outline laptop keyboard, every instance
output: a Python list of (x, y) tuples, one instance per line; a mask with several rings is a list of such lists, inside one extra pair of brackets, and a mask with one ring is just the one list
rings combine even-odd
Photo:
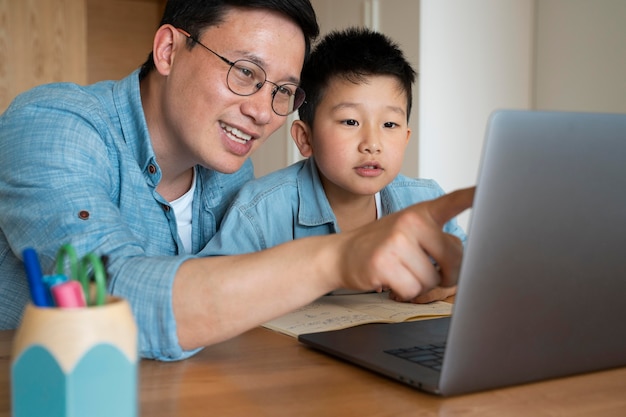
[(441, 370), (445, 347), (445, 342), (438, 344), (431, 344), (397, 349), (385, 350), (385, 353), (387, 353), (433, 369), (439, 371)]

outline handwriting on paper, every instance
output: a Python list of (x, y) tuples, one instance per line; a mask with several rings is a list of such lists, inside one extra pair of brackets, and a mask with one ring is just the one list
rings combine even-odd
[(397, 302), (389, 299), (388, 293), (370, 293), (366, 294), (324, 296), (310, 304), (276, 319), (264, 324), (264, 327), (295, 337), (301, 334), (340, 329), (368, 323), (392, 323), (447, 316), (452, 313), (452, 304), (440, 301), (427, 304), (417, 304)]

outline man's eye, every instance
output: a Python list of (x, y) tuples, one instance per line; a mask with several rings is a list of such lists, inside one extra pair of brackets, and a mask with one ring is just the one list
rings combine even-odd
[(385, 122), (384, 125), (385, 128), (393, 128), (398, 126), (398, 124), (394, 122)]
[(276, 93), (277, 91), (277, 94), (283, 95), (287, 97), (292, 97), (290, 96), (294, 95), (294, 91), (288, 86), (284, 85), (278, 87)]
[(247, 80), (251, 79), (256, 80), (257, 76), (256, 71), (252, 68), (242, 63), (237, 63), (233, 66), (235, 71), (234, 74), (239, 80)]

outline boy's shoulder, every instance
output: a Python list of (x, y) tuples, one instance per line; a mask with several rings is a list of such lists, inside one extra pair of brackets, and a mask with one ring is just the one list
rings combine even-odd
[(391, 183), (381, 190), (381, 198), (386, 212), (394, 212), (413, 204), (437, 198), (444, 194), (444, 191), (435, 180), (420, 178), (413, 178), (402, 175), (398, 175)]
[(297, 181), (298, 175), (304, 165), (304, 161), (300, 161), (283, 168), (247, 182), (240, 190), (237, 196), (237, 200), (239, 204), (245, 203), (250, 201), (268, 197), (268, 196), (277, 192), (292, 192), (297, 189)]

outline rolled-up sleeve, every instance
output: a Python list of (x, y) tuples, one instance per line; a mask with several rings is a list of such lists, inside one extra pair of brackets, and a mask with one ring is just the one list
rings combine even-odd
[(141, 357), (157, 359), (165, 361), (180, 360), (191, 356), (200, 350), (184, 351), (179, 344), (177, 334), (177, 328), (172, 305), (172, 286), (176, 272), (181, 263), (191, 257), (187, 256), (139, 257), (122, 260), (119, 267), (113, 263), (110, 268), (115, 271), (111, 283), (111, 293), (126, 298), (131, 305), (135, 318), (139, 325), (139, 353)]

